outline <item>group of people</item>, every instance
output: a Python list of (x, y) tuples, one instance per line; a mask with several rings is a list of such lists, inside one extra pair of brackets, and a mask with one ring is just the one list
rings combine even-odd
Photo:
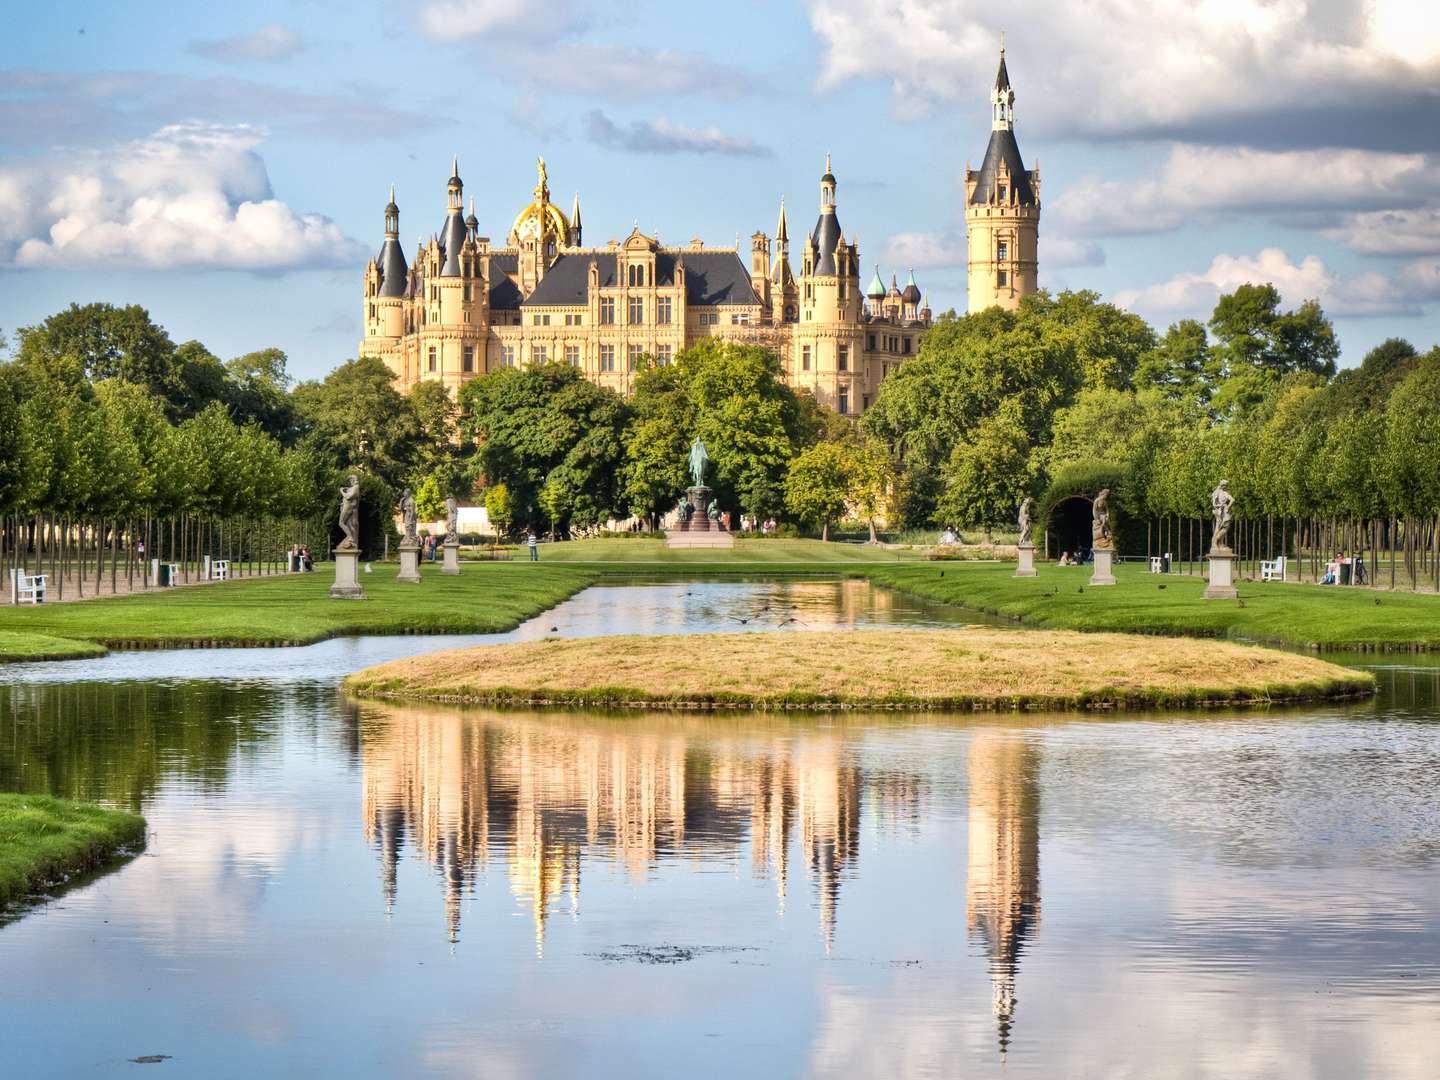
[(760, 522), (757, 515), (742, 514), (741, 519), (742, 531), (746, 533), (759, 532), (763, 535), (774, 533), (778, 526), (773, 518), (767, 518), (764, 522)]
[(1056, 565), (1063, 566), (1077, 566), (1087, 564), (1094, 560), (1091, 552), (1083, 550), (1078, 550), (1074, 552), (1063, 551)]
[(308, 546), (302, 545), (292, 545), (289, 553), (288, 562), (291, 572), (309, 572), (314, 570), (314, 561)]

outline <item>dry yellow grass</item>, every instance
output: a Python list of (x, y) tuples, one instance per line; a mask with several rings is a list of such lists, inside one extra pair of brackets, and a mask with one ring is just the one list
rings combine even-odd
[(391, 662), (351, 675), (346, 686), (358, 694), (493, 703), (593, 706), (813, 708), (884, 707), (913, 709), (1136, 708), (1254, 704), (1359, 696), (1373, 692), (1373, 677), (1310, 657), (1223, 642), (1107, 634), (974, 627), (941, 631), (883, 630), (564, 639), (454, 650)]

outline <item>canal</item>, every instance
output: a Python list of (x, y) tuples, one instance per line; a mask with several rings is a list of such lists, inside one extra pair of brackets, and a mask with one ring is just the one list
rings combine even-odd
[(1440, 664), (1435, 657), (1348, 657), (1378, 672), (1382, 692), (1367, 703), (1258, 713), (937, 717), (539, 713), (349, 702), (336, 689), (343, 674), (394, 657), (479, 642), (597, 634), (956, 625), (972, 616), (854, 582), (664, 584), (589, 589), (506, 636), (340, 639), (305, 648), (117, 653), (97, 660), (9, 666), (0, 673), (0, 789), (104, 800), (145, 812), (151, 839), (144, 854), (0, 925), (0, 1075), (22, 1077), (131, 1075), (140, 1056), (165, 1055), (158, 1076), (961, 1076), (1429, 1077), (1440, 1050)]

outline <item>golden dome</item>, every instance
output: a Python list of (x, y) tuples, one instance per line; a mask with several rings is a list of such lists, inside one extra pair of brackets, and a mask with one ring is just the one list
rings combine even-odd
[(538, 164), (538, 182), (534, 190), (534, 198), (515, 219), (510, 232), (510, 243), (517, 243), (526, 239), (552, 237), (559, 243), (567, 242), (570, 232), (570, 223), (562, 211), (550, 202), (547, 175), (544, 159), (540, 158)]

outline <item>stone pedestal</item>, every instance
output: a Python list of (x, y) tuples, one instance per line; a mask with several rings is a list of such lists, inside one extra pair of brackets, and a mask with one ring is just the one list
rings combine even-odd
[(355, 600), (364, 600), (366, 596), (358, 581), (358, 549), (352, 548), (336, 548), (334, 552), (335, 564), (335, 582), (330, 591), (331, 598)]
[(1204, 599), (1236, 599), (1238, 594), (1233, 582), (1233, 567), (1234, 555), (1233, 550), (1227, 547), (1217, 547), (1212, 549), (1209, 555), (1209, 567), (1208, 586), (1205, 591)]
[(396, 579), (399, 582), (420, 584), (421, 578), (419, 571), (419, 547), (417, 543), (402, 542), (399, 547), (400, 569)]
[(1018, 547), (1018, 565), (1014, 577), (1032, 577), (1037, 575), (1034, 564), (1034, 544), (1023, 544)]
[(449, 575), (458, 575), (460, 571), (458, 559), (458, 541), (448, 540), (443, 544), (443, 558), (442, 573)]
[(1112, 566), (1114, 553), (1112, 548), (1094, 548), (1093, 553), (1093, 569), (1092, 576), (1089, 582), (1090, 586), (1111, 586), (1116, 584)]
[(687, 489), (687, 504), (691, 509), (690, 520), (677, 522), (675, 528), (667, 531), (667, 546), (673, 548), (703, 547), (708, 548), (731, 548), (734, 544), (733, 537), (719, 520), (711, 521), (708, 514), (714, 492), (707, 485)]

